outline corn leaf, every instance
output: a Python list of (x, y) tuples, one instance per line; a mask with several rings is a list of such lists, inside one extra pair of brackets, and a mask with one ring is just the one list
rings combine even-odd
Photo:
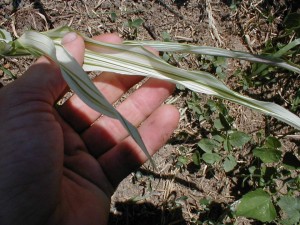
[(86, 73), (82, 68), (70, 54), (58, 43), (54, 44), (54, 43), (50, 38), (45, 35), (32, 31), (28, 31), (18, 39), (18, 43), (23, 46), (23, 48), (28, 50), (31, 54), (37, 57), (45, 55), (55, 62), (60, 66), (62, 75), (72, 90), (89, 106), (95, 110), (105, 115), (119, 120), (126, 129), (141, 148), (152, 163), (153, 167), (154, 163), (151, 158), (137, 129), (122, 116), (105, 98), (90, 79)]
[(300, 66), (296, 65), (291, 62), (286, 61), (280, 58), (279, 57), (292, 48), (300, 44), (300, 39), (296, 39), (283, 48), (273, 55), (256, 55), (244, 52), (228, 50), (214, 47), (204, 46), (200, 46), (177, 43), (168, 42), (144, 41), (134, 42), (136, 41), (127, 41), (123, 43), (127, 45), (138, 46), (148, 46), (157, 49), (158, 51), (173, 52), (181, 52), (188, 53), (199, 54), (232, 58), (253, 62), (265, 64), (273, 66), (281, 67), (292, 71), (300, 74)]
[[(298, 39), (296, 39), (285, 46), (272, 55), (273, 57), (277, 57), (277, 58), (282, 56), (295, 47), (299, 45), (300, 45), (300, 38)], [(254, 74), (258, 74), (260, 73), (267, 68), (267, 65), (263, 64), (261, 65), (260, 65), (254, 73)]]
[[(141, 75), (165, 80), (183, 85), (191, 90), (211, 95), (238, 103), (259, 111), (263, 113), (274, 117), (300, 130), (300, 118), (277, 104), (255, 100), (232, 91), (225, 85), (211, 74), (201, 71), (190, 71), (181, 69), (168, 64), (162, 59), (146, 49), (147, 46), (152, 47), (160, 51), (175, 52), (183, 52), (197, 54), (204, 54), (234, 58), (281, 67), (300, 74), (300, 67), (277, 57), (280, 54), (273, 56), (263, 56), (250, 54), (245, 52), (233, 51), (218, 48), (167, 42), (125, 42), (122, 44), (113, 44), (100, 42), (80, 34), (84, 39), (86, 46), (83, 69), (86, 71), (106, 71), (118, 73), (126, 75)], [(5, 53), (6, 56), (33, 55), (37, 57), (45, 54), (60, 65), (64, 77), (69, 85), (82, 100), (92, 108), (106, 115), (119, 120), (132, 136), (149, 158), (150, 157), (142, 140), (136, 129), (127, 121), (111, 106), (97, 89), (82, 69), (60, 44), (61, 40), (65, 34), (73, 30), (68, 27), (62, 27), (42, 33), (38, 33), (33, 31), (28, 31), (20, 38), (14, 42), (8, 41), (3, 41), (6, 34), (1, 34), (0, 45), (0, 53)], [(10, 44), (10, 52), (3, 51), (2, 43)], [(288, 46), (289, 48), (299, 42), (296, 42)]]
[[(200, 71), (189, 71), (178, 68), (168, 64), (160, 58), (140, 46), (133, 45), (117, 45), (97, 42), (93, 39), (85, 38), (87, 48), (84, 65), (84, 69), (88, 71), (109, 71), (122, 74), (133, 75), (137, 74), (162, 79), (181, 84), (193, 91), (199, 92), (216, 96), (217, 97), (229, 100), (236, 103), (241, 104), (259, 111), (263, 113), (274, 117), (300, 130), (300, 118), (277, 104), (255, 100), (232, 91), (216, 78), (212, 75), (206, 72)], [(300, 73), (298, 68), (286, 63), (280, 59), (273, 61), (270, 59), (263, 59), (270, 64), (273, 62), (277, 65)], [(173, 44), (165, 43), (164, 49), (171, 48)], [(253, 56), (253, 59), (261, 60), (260, 57)], [(101, 52), (95, 51), (101, 49)]]
[(10, 43), (12, 41), (12, 37), (11, 37), (10, 33), (3, 29), (0, 29), (0, 56), (3, 55), (4, 55), (9, 52), (10, 52), (12, 47)]

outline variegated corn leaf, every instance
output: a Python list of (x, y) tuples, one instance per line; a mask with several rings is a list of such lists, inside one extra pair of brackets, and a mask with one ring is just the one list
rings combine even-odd
[(171, 52), (180, 52), (198, 54), (209, 55), (214, 56), (218, 56), (243, 60), (264, 64), (264, 69), (268, 65), (274, 66), (281, 67), (294, 72), (300, 73), (300, 66), (296, 65), (291, 62), (288, 62), (280, 58), (284, 53), (300, 44), (300, 39), (296, 39), (281, 49), (273, 55), (256, 55), (245, 52), (228, 50), (214, 47), (206, 46), (201, 46), (191, 45), (179, 43), (166, 42), (146, 41), (138, 41), (140, 42), (132, 41), (127, 41), (123, 43), (127, 45), (138, 46), (148, 46), (157, 49), (158, 51)]
[[(101, 47), (95, 40), (85, 38), (87, 49), (85, 57), (84, 69), (90, 71), (97, 70), (108, 71), (131, 75), (136, 74), (162, 79), (181, 84), (193, 91), (199, 92), (212, 95), (238, 103), (272, 116), (300, 130), (300, 118), (277, 104), (255, 100), (237, 93), (231, 90), (215, 77), (208, 73), (200, 71), (189, 71), (178, 68), (168, 64), (159, 57), (156, 56), (142, 47), (138, 46), (124, 45), (116, 45), (101, 43)], [(295, 67), (280, 60), (275, 60), (264, 58), (262, 59), (270, 64), (275, 63), (279, 66), (284, 66), (284, 67), (294, 71), (300, 72), (299, 68)], [(252, 56), (253, 61), (256, 60), (261, 62), (261, 57)], [(101, 48), (101, 52), (95, 51), (99, 48)], [(167, 49), (168, 43), (163, 49)]]
[(61, 72), (63, 77), (73, 91), (89, 106), (95, 110), (105, 115), (119, 120), (121, 123), (127, 130), (136, 142), (141, 148), (149, 159), (155, 168), (154, 162), (152, 160), (136, 127), (135, 127), (130, 123), (111, 105), (101, 93), (90, 79), (86, 73), (82, 68), (76, 61), (63, 47), (59, 42), (55, 42), (45, 35), (34, 31), (28, 31), (23, 34), (17, 41), (20, 46), (22, 46), (22, 51), (23, 53), (25, 48), (29, 53), (37, 57), (44, 55), (50, 58), (60, 66)]
[[(160, 58), (147, 50), (144, 46), (152, 47), (160, 51), (177, 52), (183, 52), (199, 54), (204, 54), (234, 58), (272, 65), (284, 68), (300, 74), (300, 69), (298, 65), (294, 65), (277, 57), (255, 55), (244, 52), (234, 51), (211, 47), (190, 45), (177, 43), (143, 41), (145, 42), (125, 42), (122, 44), (115, 44), (103, 43), (90, 38), (84, 37), (87, 49), (85, 55), (84, 70), (89, 71), (107, 71), (130, 75), (142, 75), (162, 79), (181, 84), (194, 91), (212, 95), (238, 103), (262, 112), (265, 114), (270, 115), (300, 130), (300, 118), (277, 104), (255, 100), (232, 91), (216, 78), (212, 75), (206, 72), (200, 71), (188, 71), (170, 65)], [(70, 32), (69, 28), (59, 28), (46, 33), (54, 39), (61, 39), (65, 33)]]
[(11, 41), (12, 43), (12, 38), (9, 32), (5, 31), (7, 30), (0, 29), (0, 55), (4, 55), (9, 52), (10, 52), (10, 51), (12, 47), (10, 43)]
[[(160, 51), (177, 52), (185, 52), (199, 54), (204, 54), (234, 58), (267, 64), (284, 68), (300, 74), (299, 66), (283, 60), (277, 57), (255, 55), (243, 52), (224, 50), (225, 49), (166, 42), (126, 42), (123, 44), (112, 44), (100, 42), (86, 37), (82, 35), (85, 41), (86, 47), (83, 67), (85, 71), (107, 71), (129, 75), (142, 75), (162, 79), (181, 84), (194, 91), (212, 95), (238, 103), (275, 117), (280, 120), (300, 130), (300, 118), (277, 104), (259, 101), (241, 95), (232, 91), (212, 75), (206, 72), (200, 71), (188, 71), (170, 65), (157, 56), (145, 49), (144, 46), (148, 46), (153, 47)], [(21, 43), (20, 52), (16, 48), (5, 55), (13, 55), (24, 54), (24, 49), (27, 49), (31, 54), (36, 55), (46, 54), (59, 64), (62, 69), (63, 75), (71, 88), (90, 106), (96, 110), (107, 115), (120, 120), (148, 156), (149, 156), (142, 141), (135, 128), (130, 124), (116, 111), (110, 105), (87, 77), (80, 67), (74, 60), (63, 48), (59, 43), (64, 35), (72, 30), (67, 27), (61, 27), (41, 34), (31, 31), (25, 33), (16, 43)], [(47, 48), (50, 52), (45, 52)], [(51, 46), (46, 48), (46, 45)]]

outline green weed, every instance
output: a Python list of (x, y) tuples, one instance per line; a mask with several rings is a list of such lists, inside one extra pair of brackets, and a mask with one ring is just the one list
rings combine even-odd
[(227, 107), (220, 101), (207, 100), (206, 104), (202, 108), (199, 104), (199, 96), (193, 92), (191, 99), (187, 103), (190, 110), (192, 110), (196, 118), (201, 122), (205, 121), (209, 124), (211, 128), (210, 133), (210, 137), (203, 137), (198, 143), (198, 148), (192, 157), (194, 163), (199, 166), (203, 160), (206, 163), (211, 165), (216, 164), (221, 164), (225, 172), (229, 172), (233, 170), (237, 165), (237, 161), (233, 154), (235, 150), (239, 149), (251, 140), (251, 136), (243, 132), (237, 130), (233, 128), (233, 124), (234, 120), (229, 114)]
[[(239, 131), (234, 128), (234, 119), (230, 115), (226, 105), (219, 100), (216, 101), (208, 99), (202, 107), (199, 103), (201, 99), (198, 94), (192, 93), (191, 97), (187, 102), (188, 108), (193, 114), (194, 118), (202, 124), (204, 123), (209, 124), (209, 129), (208, 136), (201, 138), (191, 158), (192, 162), (200, 168), (200, 165), (207, 164), (212, 170), (219, 169), (223, 169), (227, 174), (236, 171), (243, 166), (238, 166), (238, 160), (236, 157), (236, 152), (241, 150), (246, 144), (251, 142), (250, 146), (254, 146), (251, 153), (251, 159), (246, 167), (246, 173), (242, 173), (244, 189), (246, 183), (249, 191), (240, 198), (236, 207), (227, 207), (231, 209), (225, 212), (227, 217), (237, 217), (241, 216), (250, 218), (264, 222), (275, 222), (279, 224), (291, 225), (298, 221), (300, 213), (299, 198), (294, 195), (300, 190), (300, 178), (296, 171), (300, 168), (300, 162), (296, 156), (291, 152), (284, 152), (282, 144), (280, 140), (273, 136), (264, 136), (264, 132), (257, 132), (255, 141), (250, 134)], [(205, 213), (209, 208), (210, 201), (204, 199), (200, 206), (199, 213)], [(188, 163), (186, 156), (180, 155), (177, 161), (184, 165)], [(204, 221), (200, 221), (194, 220), (194, 224), (202, 224)], [(216, 224), (215, 222), (209, 221), (205, 221), (205, 224)], [(287, 200), (291, 200), (291, 205), (287, 206)], [(284, 188), (285, 192), (281, 192)]]
[(142, 25), (145, 22), (140, 18), (136, 18), (138, 19), (128, 19), (124, 24), (124, 26), (129, 28), (128, 37), (129, 41), (130, 40), (136, 39), (136, 38), (138, 34), (138, 30)]

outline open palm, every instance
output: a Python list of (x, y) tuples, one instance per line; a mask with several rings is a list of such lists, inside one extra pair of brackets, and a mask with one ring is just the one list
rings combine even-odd
[[(76, 95), (71, 97), (64, 105), (55, 107), (57, 100), (66, 92), (67, 86), (62, 78), (58, 67), (46, 58), (42, 57), (19, 79), (0, 90), (0, 224), (61, 224), (80, 225), (107, 224), (110, 204), (110, 198), (120, 181), (136, 168), (146, 161), (145, 155), (127, 133), (118, 121), (102, 116), (85, 105)], [(172, 106), (160, 106), (173, 90), (173, 85), (150, 78), (142, 87), (131, 95), (118, 106), (118, 110), (132, 123), (137, 126), (150, 154), (154, 154), (167, 140), (178, 123), (178, 111)], [(112, 104), (121, 97), (124, 92), (142, 79), (138, 76), (126, 77), (108, 73), (103, 73), (93, 81)], [(71, 34), (64, 41), (64, 45), (80, 64), (83, 60), (84, 43), (82, 39)], [(115, 35), (103, 35), (96, 38), (103, 41), (118, 42), (122, 41)]]

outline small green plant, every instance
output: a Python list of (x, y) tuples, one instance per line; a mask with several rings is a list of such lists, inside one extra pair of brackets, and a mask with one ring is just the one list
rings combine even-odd
[(281, 147), (281, 143), (280, 142), (277, 138), (269, 136), (266, 140), (263, 146), (259, 147), (256, 147), (253, 151), (253, 155), (259, 158), (262, 162), (267, 163), (275, 163), (280, 161), (282, 155), (282, 151), (280, 151)]
[(0, 65), (0, 70), (4, 72), (3, 73), (7, 75), (10, 79), (14, 80), (17, 79), (17, 76), (14, 74), (8, 69), (3, 66)]
[(272, 199), (270, 195), (262, 189), (257, 189), (257, 190), (250, 192), (243, 196), (238, 205), (236, 211), (236, 215), (238, 216), (242, 216), (250, 218), (253, 218), (263, 222), (269, 222), (273, 221), (276, 217), (277, 215), (276, 210), (273, 203), (272, 204)]
[[(238, 78), (238, 82), (243, 88), (243, 90), (247, 90), (251, 87), (252, 87), (256, 84), (254, 80), (253, 80), (251, 75), (250, 77), (248, 72), (241, 69), (237, 69), (234, 73), (233, 75)], [(258, 83), (257, 85), (259, 85)]]
[(300, 90), (298, 90), (291, 100), (291, 111), (296, 112), (300, 107)]
[[(288, 45), (279, 42), (273, 43), (273, 41), (271, 40), (267, 42), (265, 48), (263, 52), (266, 56), (273, 57), (278, 57), (293, 58), (293, 55), (298, 53), (298, 49), (294, 48), (300, 44), (300, 39), (296, 39), (287, 44)], [(264, 78), (264, 81), (274, 81), (274, 77), (272, 76), (272, 72), (276, 71), (276, 68), (272, 67), (267, 67), (267, 66), (260, 63), (256, 64), (253, 64), (251, 69), (251, 73), (255, 76), (252, 76), (257, 79), (258, 81), (260, 80), (256, 78)], [(262, 83), (256, 83), (259, 85)]]
[(183, 147), (185, 146), (180, 146), (178, 149), (179, 154), (178, 155), (175, 159), (175, 167), (180, 169), (184, 167), (188, 164), (189, 160), (187, 154), (189, 150), (190, 149)]
[(206, 104), (202, 108), (199, 104), (199, 96), (193, 92), (191, 99), (187, 103), (189, 108), (193, 111), (196, 118), (201, 122), (205, 121), (210, 124), (211, 128), (211, 138), (203, 138), (198, 142), (198, 146), (203, 153), (202, 156), (198, 150), (193, 155), (193, 160), (196, 165), (200, 165), (200, 158), (207, 164), (212, 164), (221, 162), (223, 168), (225, 172), (229, 172), (233, 170), (238, 163), (233, 155), (233, 151), (242, 147), (251, 140), (251, 136), (243, 132), (235, 130), (233, 127), (234, 120), (229, 114), (228, 110), (224, 104), (220, 101), (207, 100)]
[(113, 23), (117, 21), (117, 17), (118, 17), (116, 13), (115, 12), (111, 12), (110, 15), (110, 19), (112, 23), (113, 21)]
[(286, 17), (284, 21), (285, 28), (288, 35), (295, 33), (297, 36), (298, 38), (300, 35), (300, 13), (298, 12), (292, 12), (294, 13), (289, 13)]
[[(287, 59), (295, 59), (299, 52), (299, 48), (295, 47), (300, 44), (300, 39), (296, 37), (300, 36), (300, 13), (289, 13), (284, 20), (284, 24), (285, 28), (284, 33), (277, 39), (271, 39), (265, 43), (265, 46), (263, 50), (263, 54), (270, 57), (283, 57)], [(267, 82), (277, 82), (273, 72), (279, 70), (273, 67), (267, 67), (266, 65), (260, 64), (252, 64), (250, 76), (256, 79), (253, 83), (257, 86)], [(295, 39), (290, 39), (291, 34)]]
[(128, 19), (124, 24), (124, 26), (129, 28), (129, 33), (128, 38), (131, 40), (136, 38), (138, 33), (138, 30), (140, 27), (144, 22), (142, 19), (138, 18), (136, 19)]
[(215, 74), (222, 80), (223, 80), (226, 78), (226, 74), (227, 64), (226, 58), (222, 57), (218, 57), (206, 55), (199, 57), (199, 61), (202, 69), (209, 71)]
[(239, 5), (241, 1), (237, 0), (231, 0), (230, 7), (230, 9), (236, 11), (238, 9), (238, 5)]
[[(236, 216), (242, 216), (255, 219), (264, 222), (268, 222), (277, 221), (281, 224), (292, 225), (299, 221), (300, 209), (299, 202), (299, 198), (295, 196), (299, 189), (299, 175), (295, 176), (295, 172), (300, 166), (300, 162), (291, 152), (282, 153), (282, 143), (276, 138), (268, 135), (262, 145), (253, 149), (254, 159), (248, 169), (249, 174), (245, 177), (243, 182), (249, 181), (248, 182), (254, 190), (250, 191), (241, 198), (240, 202), (234, 212)], [(284, 188), (285, 192), (281, 192)], [(289, 200), (289, 206), (287, 203)]]
[[(175, 66), (180, 66), (180, 63), (190, 54), (182, 53), (176, 53), (166, 52), (162, 52), (161, 55), (162, 59), (168, 63)], [(169, 33), (165, 31), (163, 31), (161, 35), (163, 42), (172, 42), (172, 41), (171, 37)], [(182, 90), (185, 88), (179, 88)]]
[[(293, 225), (298, 217), (299, 211), (297, 207), (299, 199), (295, 198), (295, 194), (300, 188), (300, 179), (299, 174), (296, 178), (294, 171), (300, 168), (300, 163), (296, 156), (290, 152), (283, 152), (283, 146), (279, 139), (273, 136), (264, 137), (264, 132), (258, 132), (256, 136), (258, 140), (254, 141), (250, 135), (234, 129), (234, 119), (230, 116), (227, 108), (221, 101), (208, 99), (202, 107), (199, 103), (201, 99), (197, 93), (192, 93), (191, 97), (187, 102), (188, 108), (192, 113), (195, 120), (199, 122), (199, 126), (205, 124), (209, 128), (208, 137), (201, 138), (198, 144), (198, 149), (192, 154), (192, 160), (195, 165), (199, 166), (205, 163), (210, 166), (211, 170), (222, 169), (226, 172), (234, 172), (238, 165), (235, 153), (252, 140), (251, 145), (257, 145), (251, 152), (252, 157), (248, 164), (248, 172), (240, 177), (244, 177), (242, 183), (245, 189), (246, 183), (249, 190), (241, 199), (237, 201), (236, 207), (227, 207), (231, 209), (226, 212), (227, 216), (245, 217), (265, 222), (272, 222), (276, 221), (281, 224)], [(286, 198), (290, 198), (292, 205), (288, 207), (286, 205)], [(281, 192), (282, 189), (287, 190), (286, 194)]]
[(163, 31), (161, 35), (162, 36), (162, 40), (165, 42), (171, 42), (171, 37), (169, 33), (165, 31)]
[(284, 214), (282, 220), (280, 220), (281, 224), (286, 225), (293, 225), (299, 223), (300, 219), (300, 198), (298, 197), (286, 196), (282, 196), (278, 202), (278, 205)]

